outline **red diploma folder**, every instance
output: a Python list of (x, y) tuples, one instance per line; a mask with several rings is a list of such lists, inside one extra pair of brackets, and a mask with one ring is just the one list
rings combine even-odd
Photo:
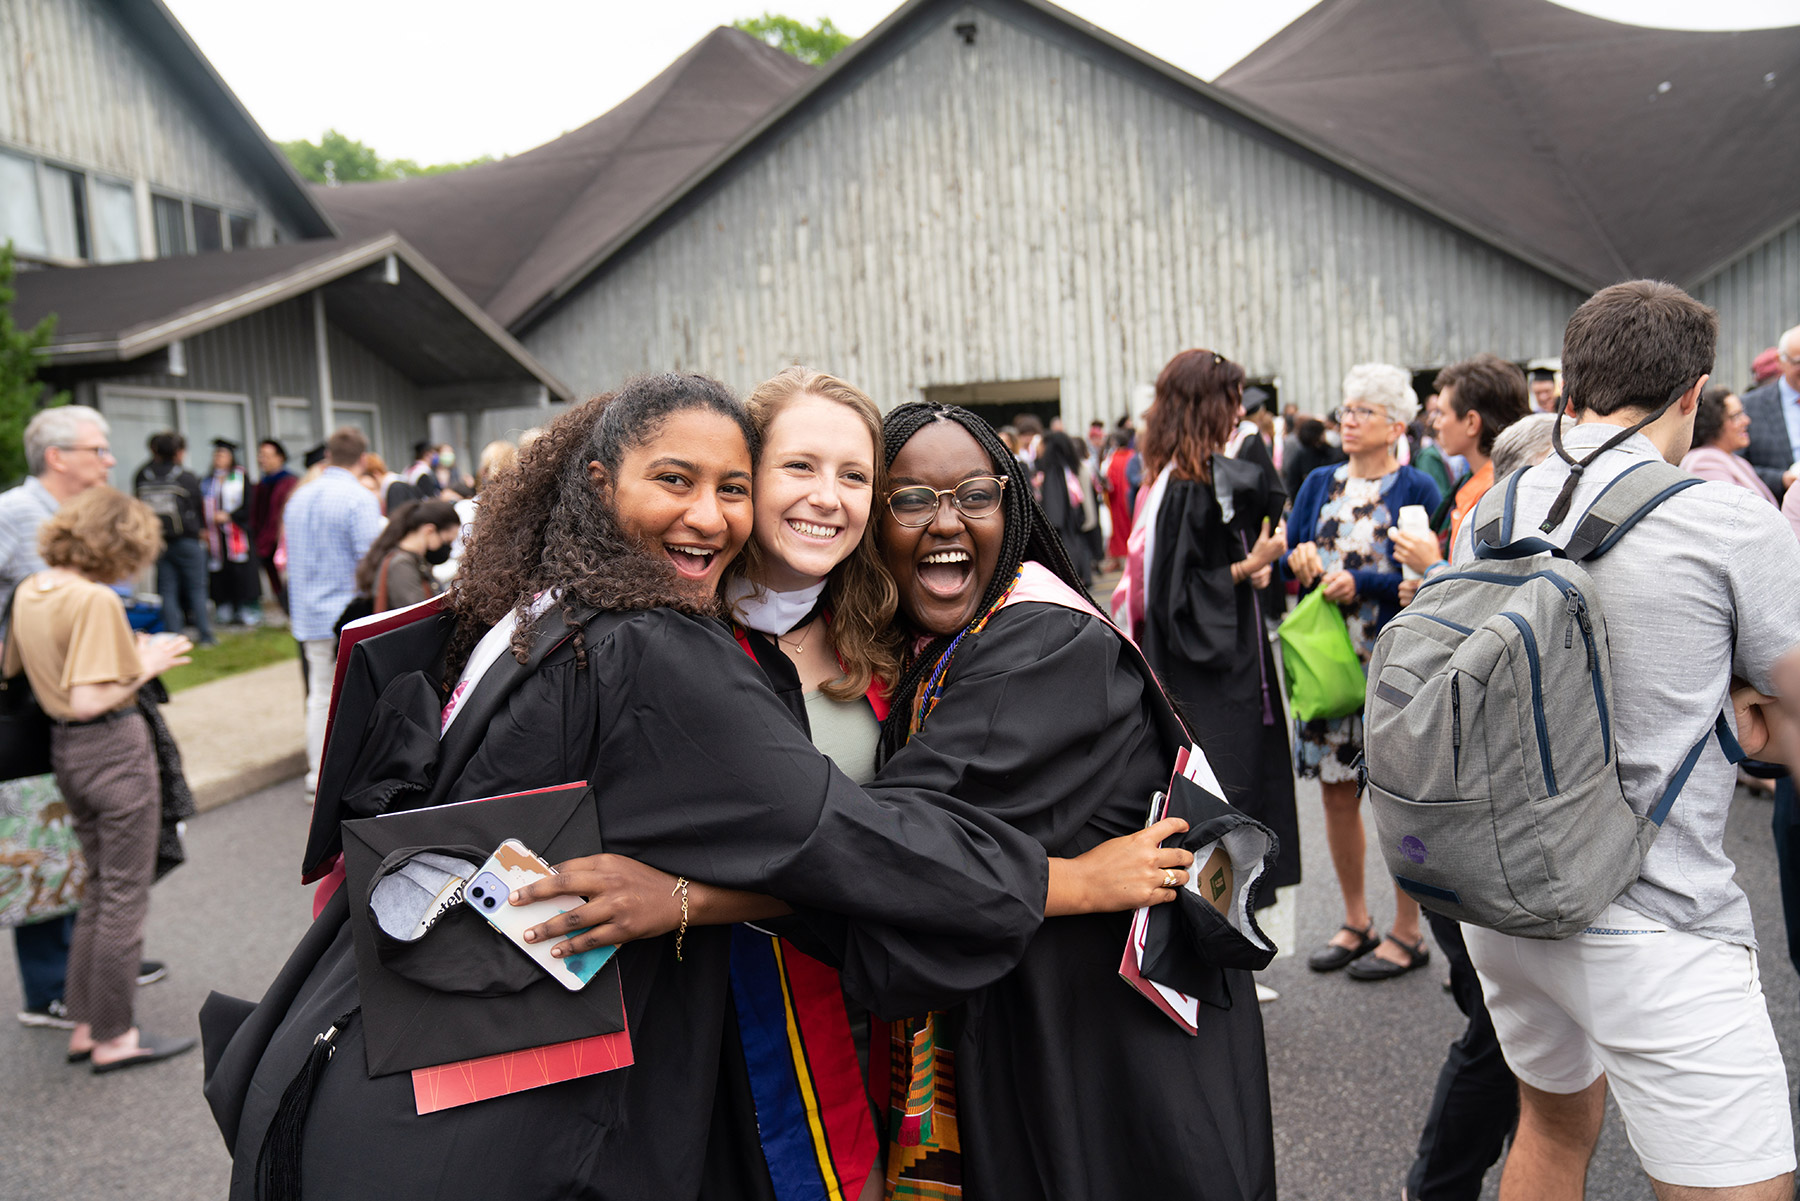
[(628, 1027), (620, 1032), (413, 1070), (412, 1074), (416, 1111), (420, 1115), (628, 1066), (634, 1062)]

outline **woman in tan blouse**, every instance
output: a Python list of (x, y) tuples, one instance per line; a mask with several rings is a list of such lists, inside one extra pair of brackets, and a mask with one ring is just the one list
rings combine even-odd
[(73, 816), (88, 872), (71, 947), (65, 995), (72, 1019), (69, 1062), (91, 1061), (95, 1074), (152, 1062), (189, 1050), (195, 1040), (153, 1036), (138, 1029), (132, 1020), (135, 983), (160, 823), (160, 788), (150, 729), (136, 705), (137, 689), (167, 668), (188, 661), (189, 640), (178, 635), (133, 635), (111, 582), (130, 576), (155, 559), (161, 548), (160, 522), (144, 504), (102, 485), (69, 500), (39, 531), (39, 550), (48, 569), (25, 578), (15, 591), (4, 661), (7, 676), (23, 670), (42, 709), (54, 722), (51, 751), (57, 782)]

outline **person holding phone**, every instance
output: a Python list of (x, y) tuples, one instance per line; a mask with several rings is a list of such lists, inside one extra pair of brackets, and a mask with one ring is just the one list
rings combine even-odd
[[(750, 534), (758, 434), (740, 405), (716, 380), (672, 373), (642, 378), (557, 418), (485, 499), (451, 601), (456, 623), (441, 681), (451, 699), (444, 718), (456, 738), (460, 698), (477, 695), (488, 667), (510, 654), (524, 664), (540, 622), (555, 610), (580, 632), (549, 649), (509, 691), (443, 794), (448, 803), (591, 779), (607, 848), (674, 875), (684, 902), (694, 880), (765, 893), (799, 909), (840, 962), (876, 976), (891, 1006), (927, 1010), (1006, 974), (1025, 951), (1045, 912), (1074, 897), (1081, 911), (1120, 910), (1175, 896), (1190, 856), (1155, 844), (1174, 831), (1167, 823), (1108, 841), (1073, 860), (1050, 861), (1039, 841), (949, 794), (870, 797), (812, 746), (756, 665), (717, 619), (721, 579)], [(288, 968), (302, 984), (242, 1021), (206, 1087), (234, 1148), (233, 1199), (256, 1197), (263, 1149), (291, 1145), (299, 1195), (311, 1198), (442, 1195), (659, 1197), (752, 1195), (711, 1137), (730, 1003), (730, 931), (687, 927), (622, 947), (616, 956), (635, 1063), (617, 1070), (483, 1101), (448, 1120), (418, 1117), (407, 1073), (367, 1077), (363, 1022), (347, 1018), (297, 1131), (274, 1126), (281, 1098), (302, 1074), (316, 1038), (362, 1003), (348, 932), (306, 941)], [(315, 824), (349, 812), (324, 796)], [(345, 920), (335, 899), (320, 922)], [(587, 896), (583, 881), (569, 873), (568, 892)]]

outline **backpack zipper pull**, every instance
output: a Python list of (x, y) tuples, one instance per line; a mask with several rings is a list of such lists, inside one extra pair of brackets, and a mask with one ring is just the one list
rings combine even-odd
[(1574, 591), (1565, 593), (1566, 604), (1569, 620), (1566, 628), (1564, 645), (1565, 649), (1572, 649), (1574, 632), (1578, 613), (1581, 607), (1581, 600)]
[(1597, 666), (1592, 627), (1585, 600), (1577, 594), (1574, 598), (1576, 609), (1576, 615), (1582, 629), (1587, 649), (1588, 668), (1591, 673)]
[(1461, 729), (1461, 713), (1459, 679), (1453, 673), (1450, 682), (1453, 719), (1453, 770), (1459, 770), (1460, 764)]

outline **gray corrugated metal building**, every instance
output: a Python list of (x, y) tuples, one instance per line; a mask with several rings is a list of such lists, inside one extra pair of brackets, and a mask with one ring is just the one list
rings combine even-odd
[(1566, 316), (1582, 295), (1567, 279), (1500, 247), (1243, 109), (1228, 96), (1058, 10), (1023, 0), (917, 1), (900, 10), (693, 182), (690, 189), (604, 250), (513, 327), (557, 374), (587, 389), (638, 371), (674, 368), (712, 372), (743, 388), (793, 360), (823, 365), (861, 383), (886, 405), (936, 392), (1000, 403), (1059, 398), (1066, 418), (1115, 417), (1176, 349), (1206, 344), (1279, 381), (1282, 398), (1316, 409), (1334, 404), (1346, 368), (1367, 358), (1434, 366), (1485, 348), (1518, 358), (1556, 352)]
[[(365, 232), (394, 227), (460, 272), (506, 280), (495, 314), (556, 374), (591, 392), (641, 370), (709, 371), (745, 388), (789, 361), (814, 363), (850, 376), (887, 404), (927, 394), (1008, 406), (1053, 399), (1070, 418), (1117, 415), (1177, 348), (1210, 345), (1279, 382), (1281, 398), (1322, 410), (1350, 364), (1378, 358), (1425, 370), (1485, 349), (1519, 360), (1557, 354), (1567, 315), (1594, 287), (1639, 274), (1673, 277), (1722, 309), (1721, 377), (1741, 382), (1753, 354), (1800, 315), (1796, 167), (1744, 149), (1800, 96), (1800, 30), (1701, 35), (1618, 25), (1537, 0), (1324, 0), (1211, 86), (1040, 0), (911, 0), (818, 75), (787, 81), (757, 121), (745, 117), (783, 81), (726, 95), (722, 61), (752, 73), (755, 50), (721, 29), (613, 113), (533, 153), (545, 170), (628, 127), (640, 157), (682, 120), (730, 143), (704, 159), (669, 154), (646, 186), (581, 196), (561, 214), (556, 256), (535, 241), (496, 265), (494, 184), (535, 178), (507, 162), (464, 184), (454, 177), (319, 192), (328, 212)], [(590, 156), (603, 178), (629, 177), (629, 167)]]
[(199, 447), (215, 436), (248, 445), (263, 437), (278, 437), (296, 455), (340, 424), (359, 425), (376, 450), (403, 467), (417, 438), (451, 438), (467, 454), (485, 411), (533, 412), (572, 393), (414, 248), (392, 235), (345, 239), (276, 147), (269, 142), (159, 0), (0, 0), (0, 240), (11, 240), (22, 259), (15, 315), (23, 325), (55, 313), (57, 325), (44, 375), (109, 417), (118, 459), (114, 482), (127, 487), (150, 432), (177, 428)]

